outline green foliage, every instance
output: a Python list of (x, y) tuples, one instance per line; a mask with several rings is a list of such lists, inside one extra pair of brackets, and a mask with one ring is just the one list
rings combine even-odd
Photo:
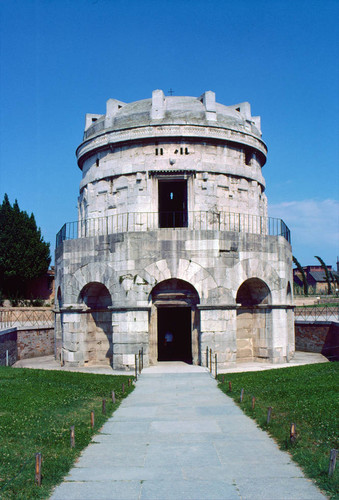
[(293, 262), (296, 266), (298, 270), (301, 274), (302, 279), (303, 283), (304, 293), (305, 296), (308, 296), (308, 285), (306, 277), (304, 270), (299, 262), (296, 258), (297, 257), (293, 256)]
[[(315, 480), (319, 487), (325, 490), (334, 499), (339, 490), (339, 470), (338, 466), (332, 478), (328, 477), (329, 454), (331, 449), (339, 447), (338, 434), (339, 422), (338, 393), (339, 363), (333, 362), (255, 372), (226, 374), (224, 383), (219, 384), (222, 390), (236, 401), (246, 414), (256, 420), (260, 427), (264, 429), (275, 438), (282, 449), (289, 451), (296, 462), (303, 467), (306, 474)], [(290, 423), (296, 424), (297, 440), (292, 444), (289, 438)], [(267, 409), (270, 405), (273, 409), (271, 420), (267, 426)], [(239, 394), (244, 387), (244, 398), (243, 403), (239, 404)], [(232, 381), (232, 392), (228, 391), (228, 381)], [(254, 411), (252, 407), (252, 395), (256, 398)], [(219, 383), (222, 379), (222, 375), (218, 375)]]
[(49, 243), (44, 242), (40, 229), (38, 228), (33, 214), (29, 216), (26, 211), (21, 211), (16, 199), (12, 207), (9, 201), (7, 194), (5, 194), (4, 199), (0, 207), (0, 289), (6, 295), (15, 301), (22, 297), (25, 293), (27, 286), (30, 281), (43, 275), (48, 269), (51, 260), (50, 255)]
[(325, 263), (319, 256), (315, 256), (315, 257), (320, 263), (325, 273), (327, 283), (328, 287), (328, 295), (332, 294), (331, 293), (331, 279), (328, 268), (327, 267)]
[[(25, 500), (29, 498), (48, 498), (52, 487), (61, 482), (84, 447), (88, 445), (93, 436), (119, 405), (121, 401), (134, 387), (128, 387), (126, 376), (115, 376), (39, 370), (19, 369), (0, 367), (1, 392), (0, 407), (0, 499)], [(34, 483), (34, 457), (37, 452), (42, 452), (42, 487), (37, 487)], [(70, 428), (74, 424), (76, 448), (70, 448)], [(90, 424), (90, 413), (93, 409), (95, 413), (95, 427), (92, 431)], [(102, 398), (106, 398), (106, 415), (102, 414)], [(110, 398), (112, 389), (116, 393), (116, 402), (114, 406)], [(122, 393), (122, 383), (126, 384), (124, 393)]]

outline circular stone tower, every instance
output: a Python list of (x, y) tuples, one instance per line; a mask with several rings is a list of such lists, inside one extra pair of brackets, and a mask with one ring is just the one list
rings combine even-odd
[(127, 104), (113, 99), (107, 100), (106, 115), (87, 114), (84, 139), (77, 150), (78, 166), (83, 171), (78, 202), (79, 214), (77, 223), (66, 223), (57, 235), (56, 276), (58, 310), (56, 322), (56, 349), (64, 363), (74, 365), (107, 363), (116, 368), (133, 367), (136, 352), (143, 348), (145, 365), (160, 361), (179, 360), (196, 364), (206, 364), (206, 346), (217, 354), (220, 365), (249, 360), (284, 362), (294, 353), (294, 334), (292, 299), (292, 261), (289, 230), (282, 220), (267, 218), (267, 204), (262, 168), (265, 164), (267, 149), (261, 138), (260, 117), (252, 117), (249, 102), (228, 106), (217, 103), (213, 92), (208, 91), (198, 98), (166, 96), (161, 90), (154, 90), (151, 98)]

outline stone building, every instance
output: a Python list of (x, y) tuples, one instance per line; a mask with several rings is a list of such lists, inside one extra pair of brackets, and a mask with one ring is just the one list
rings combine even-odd
[(168, 360), (180, 360), (196, 364), (206, 364), (206, 346), (217, 355), (220, 366), (249, 360), (285, 362), (294, 354), (294, 331), (292, 297), (292, 260), (289, 230), (281, 220), (268, 218), (263, 171), (267, 149), (261, 138), (260, 117), (252, 117), (249, 102), (228, 106), (216, 102), (214, 92), (208, 91), (199, 97), (167, 96), (160, 90), (154, 90), (150, 99), (127, 103), (112, 99), (107, 100), (106, 114), (87, 114), (84, 138), (77, 150), (78, 165), (82, 172), (78, 203), (79, 213), (77, 222), (65, 224), (57, 235), (56, 274), (57, 313), (56, 318), (56, 352), (67, 365), (110, 364), (116, 369), (134, 366), (134, 355), (143, 346), (146, 365)]

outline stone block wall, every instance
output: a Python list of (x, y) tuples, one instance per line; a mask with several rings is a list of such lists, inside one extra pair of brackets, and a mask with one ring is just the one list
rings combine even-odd
[(17, 331), (17, 339), (18, 359), (24, 359), (50, 355), (54, 354), (54, 327), (43, 327), (39, 328), (35, 327), (26, 327), (22, 329), (18, 328)]

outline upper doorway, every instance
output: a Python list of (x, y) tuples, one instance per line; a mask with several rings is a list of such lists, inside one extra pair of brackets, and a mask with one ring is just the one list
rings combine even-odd
[(187, 204), (187, 180), (182, 179), (170, 180), (158, 180), (158, 196), (159, 218), (159, 227), (164, 228), (187, 227), (188, 223)]

